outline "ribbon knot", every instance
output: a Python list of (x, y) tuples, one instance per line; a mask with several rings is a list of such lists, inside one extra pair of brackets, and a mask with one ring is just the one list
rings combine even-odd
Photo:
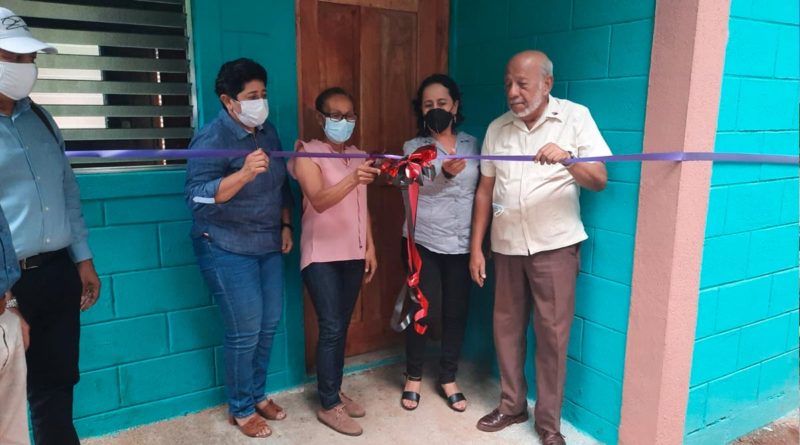
[(437, 158), (436, 146), (432, 145), (427, 145), (417, 149), (412, 153), (398, 160), (386, 160), (380, 164), (380, 170), (390, 178), (393, 185), (404, 187), (408, 187), (413, 183), (422, 184), (422, 176), (427, 177), (432, 180), (436, 174), (431, 162)]

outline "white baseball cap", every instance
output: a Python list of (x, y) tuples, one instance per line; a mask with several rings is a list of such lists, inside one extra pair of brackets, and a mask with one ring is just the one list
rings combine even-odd
[(22, 18), (6, 8), (0, 7), (0, 49), (19, 54), (26, 54), (38, 52), (43, 52), (49, 54), (53, 54), (57, 53), (57, 49), (51, 45), (38, 40), (33, 37), (27, 25)]

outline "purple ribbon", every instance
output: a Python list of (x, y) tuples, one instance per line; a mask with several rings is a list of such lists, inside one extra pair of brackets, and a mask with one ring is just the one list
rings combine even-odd
[[(705, 161), (739, 163), (751, 163), (800, 165), (800, 157), (789, 155), (752, 154), (742, 153), (683, 152), (652, 153), (617, 155), (578, 158), (567, 160), (565, 164), (592, 162), (626, 162), (659, 161), (685, 162), (690, 161)], [(227, 158), (245, 157), (252, 151), (244, 150), (212, 149), (173, 149), (149, 150), (112, 150), (66, 151), (66, 156), (70, 158), (86, 158), (156, 160), (226, 157)], [(268, 151), (267, 155), (277, 158), (294, 158), (301, 157), (367, 159), (382, 159), (401, 160), (403, 156), (390, 154), (344, 153), (316, 153), (289, 151)], [(437, 157), (444, 160), (453, 159), (506, 161), (533, 161), (533, 155), (460, 155), (441, 155)]]

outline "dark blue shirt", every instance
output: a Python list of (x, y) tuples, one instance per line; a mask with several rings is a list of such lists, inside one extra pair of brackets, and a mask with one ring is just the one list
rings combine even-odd
[[(187, 164), (187, 174), (185, 188), (185, 197), (193, 216), (192, 238), (198, 238), (206, 234), (216, 246), (231, 252), (248, 255), (260, 255), (281, 250), (281, 213), (283, 208), (291, 208), (292, 196), (289, 188), (285, 160), (271, 158), (268, 170), (243, 187), (233, 198), (224, 203), (215, 203), (214, 199), (222, 179), (242, 168), (245, 157), (221, 158), (204, 158), (190, 159)], [(275, 129), (268, 121), (253, 134), (249, 133), (236, 123), (225, 110), (221, 110), (217, 117), (198, 132), (190, 143), (189, 149), (254, 150), (261, 147), (264, 151), (281, 150), (281, 144)]]
[(0, 299), (2, 299), (4, 293), (11, 288), (20, 276), (20, 272), (19, 263), (12, 242), (9, 226), (1, 208), (0, 209)]

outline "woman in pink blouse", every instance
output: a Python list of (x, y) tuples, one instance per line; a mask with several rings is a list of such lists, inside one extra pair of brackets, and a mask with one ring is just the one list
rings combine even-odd
[[(369, 282), (374, 275), (377, 265), (367, 206), (367, 184), (372, 182), (381, 171), (372, 166), (373, 161), (345, 158), (314, 158), (296, 158), (289, 163), (289, 171), (299, 182), (304, 195), (303, 204), (301, 247), (301, 272), (318, 317), (319, 339), (317, 350), (318, 393), (322, 407), (317, 414), (319, 420), (336, 431), (348, 435), (361, 435), (361, 426), (352, 418), (365, 416), (365, 409), (341, 392), (346, 337), (352, 313), (363, 281)], [(325, 140), (298, 141), (294, 149), (311, 153), (328, 153), (363, 154), (364, 152), (346, 143), (352, 135), (357, 120), (351, 95), (340, 88), (331, 88), (322, 92), (316, 99), (317, 119), (325, 133)]]

